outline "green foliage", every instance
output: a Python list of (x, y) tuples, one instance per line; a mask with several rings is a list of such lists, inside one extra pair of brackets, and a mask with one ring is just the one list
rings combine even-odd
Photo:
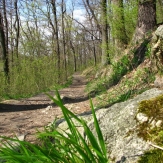
[[(66, 84), (65, 87), (66, 85), (71, 83), (71, 79), (68, 80), (68, 84), (65, 80), (65, 71), (60, 71), (61, 75), (60, 83), (57, 84), (57, 72), (55, 62), (52, 57), (48, 56), (32, 57), (25, 57), (21, 56), (17, 61), (16, 58), (14, 62), (10, 67), (10, 82), (8, 85), (5, 81), (5, 77), (3, 71), (2, 73), (0, 72), (1, 87), (0, 90), (0, 99), (7, 98), (13, 98), (15, 99), (24, 97), (28, 97), (34, 94), (36, 94), (43, 91), (51, 89), (52, 87), (57, 85), (59, 88), (62, 85)], [(71, 72), (69, 72), (69, 75), (71, 75)]]
[(145, 155), (142, 155), (141, 159), (137, 162), (140, 163), (163, 163), (163, 151), (159, 150), (160, 149), (156, 149), (154, 150), (148, 151), (143, 154)]
[(149, 68), (145, 67), (143, 70), (143, 68), (136, 70), (138, 71), (131, 72), (121, 78), (120, 82), (116, 85), (112, 87), (96, 97), (98, 101), (97, 107), (102, 107), (109, 106), (113, 104), (118, 102), (122, 102), (128, 99), (132, 98), (138, 94), (139, 94), (147, 90), (151, 87), (151, 83), (153, 83), (155, 78), (154, 77), (154, 73), (151, 72)]
[(90, 82), (87, 84), (87, 88), (86, 88), (89, 93), (92, 94), (98, 94), (106, 92), (106, 90), (112, 86), (117, 84), (124, 75), (129, 71), (131, 66), (130, 66), (131, 64), (128, 58), (128, 56), (123, 56), (119, 61), (112, 63), (112, 74), (111, 72), (110, 76), (96, 79), (94, 82)]
[[(90, 80), (94, 79), (94, 77), (97, 72), (100, 68), (100, 66), (98, 65), (96, 66), (91, 66), (84, 70), (82, 74), (89, 80)], [(100, 65), (101, 65), (101, 64), (100, 63)]]
[(148, 58), (150, 58), (151, 54), (151, 47), (148, 43), (147, 47), (147, 51), (146, 49), (145, 56)]
[[(137, 21), (138, 6), (137, 1), (133, 1), (133, 0), (131, 1), (125, 1), (125, 3), (123, 3), (123, 8), (118, 7), (116, 4), (111, 6), (111, 7), (114, 12), (112, 13), (116, 14), (109, 18), (109, 22), (112, 28), (111, 34), (114, 38), (118, 38), (120, 40), (124, 40), (125, 38), (128, 42), (132, 39), (133, 33), (134, 33)], [(125, 25), (125, 31), (122, 31), (123, 27), (123, 22)], [(127, 37), (126, 39), (124, 36), (124, 32), (126, 33)], [(124, 17), (124, 20), (121, 18)], [(114, 17), (115, 16), (117, 17)]]
[(118, 62), (112, 63), (113, 69), (113, 73), (111, 75), (110, 81), (113, 85), (117, 84), (122, 77), (123, 76), (130, 70), (130, 66), (131, 64), (129, 58), (128, 60), (128, 56), (123, 56)]
[(96, 95), (106, 92), (107, 88), (107, 84), (108, 82), (106, 78), (98, 78), (100, 79), (95, 79), (97, 80), (92, 83), (91, 81), (87, 84), (86, 89), (87, 92), (89, 92), (89, 95), (93, 96)]
[[(123, 79), (124, 76), (129, 73), (133, 71), (132, 70), (139, 66), (139, 64), (143, 62), (144, 58), (143, 56), (141, 59), (138, 57), (137, 56), (137, 51), (134, 51), (133, 54), (135, 54), (131, 57), (130, 55), (124, 55), (122, 58), (115, 62), (114, 63), (113, 61), (111, 66), (109, 65), (107, 69), (107, 71), (110, 71), (110, 75), (108, 76), (100, 77), (96, 79), (92, 82), (92, 81), (88, 83), (86, 89), (90, 94), (91, 95), (98, 95), (102, 93), (105, 93), (108, 89), (117, 84), (122, 80), (124, 81), (122, 88), (123, 86), (123, 89), (119, 88), (120, 92), (118, 91), (117, 90), (116, 100), (112, 100), (116, 98), (111, 98), (111, 101), (117, 101), (117, 99), (119, 99), (118, 101), (124, 101), (120, 99), (127, 99), (137, 93), (142, 92), (141, 90), (147, 90), (143, 88), (143, 86), (149, 88), (149, 84), (153, 82), (155, 78), (154, 79), (154, 74), (151, 70), (151, 68), (147, 67), (140, 69), (137, 70), (135, 75), (133, 75), (133, 77), (126, 78), (125, 81)], [(146, 55), (150, 55), (150, 49), (149, 47), (147, 51), (145, 51)], [(149, 46), (148, 45), (148, 44), (143, 45), (143, 47)], [(137, 87), (141, 88), (137, 90)], [(126, 91), (126, 88), (124, 89), (125, 86), (127, 89)], [(110, 68), (111, 70), (111, 71), (109, 70)]]
[(134, 0), (130, 0), (132, 1), (128, 1), (124, 3), (124, 11), (125, 25), (126, 33), (129, 41), (130, 40), (131, 40), (133, 36), (133, 32), (134, 33), (137, 22), (138, 6), (138, 2)]
[(0, 72), (4, 71), (3, 70), (3, 60), (2, 62), (0, 58)]
[(163, 23), (163, 19), (162, 15), (163, 11), (163, 4), (162, 6), (163, 2), (159, 1), (157, 1), (156, 4), (156, 9), (157, 7), (156, 13), (156, 17), (157, 23)]
[[(22, 141), (15, 139), (8, 138), (2, 137), (11, 141), (19, 144), (19, 148), (16, 149), (14, 145), (8, 143), (7, 145), (3, 143), (4, 147), (0, 147), (0, 161), (5, 161), (9, 163), (16, 163), (21, 162), (27, 163), (31, 162), (34, 163), (38, 162), (42, 163), (46, 162), (50, 163), (54, 162), (67, 163), (108, 163), (109, 161), (107, 157), (107, 152), (102, 134), (97, 120), (92, 102), (91, 103), (91, 107), (94, 120), (94, 125), (97, 135), (97, 137), (94, 136), (90, 129), (87, 125), (85, 121), (72, 113), (64, 106), (62, 101), (57, 90), (56, 91), (56, 99), (49, 95), (48, 95), (61, 109), (68, 126), (70, 132), (63, 131), (61, 132), (53, 125), (48, 128), (43, 132), (39, 133), (39, 137), (41, 141), (40, 145), (32, 144), (28, 142)], [(79, 132), (75, 124), (72, 119), (75, 119), (84, 129), (84, 136)]]
[(71, 85), (72, 84), (72, 80), (73, 80), (72, 76), (68, 78), (65, 84), (64, 82), (62, 85), (57, 83), (54, 84), (54, 87), (58, 89), (58, 90), (64, 88), (65, 88)]

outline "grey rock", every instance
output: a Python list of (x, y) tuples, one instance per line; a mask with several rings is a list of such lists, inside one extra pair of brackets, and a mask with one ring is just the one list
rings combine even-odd
[[(163, 49), (163, 25), (160, 25), (154, 33), (152, 38), (151, 45), (152, 45), (151, 48), (151, 53), (152, 69), (156, 71), (157, 73), (159, 69), (159, 72), (162, 72), (163, 68), (163, 55), (162, 57)], [(161, 77), (159, 80), (159, 78), (157, 79), (156, 80), (154, 84), (157, 87), (161, 87), (163, 86)]]
[(2, 147), (8, 147), (12, 149), (12, 148), (16, 150), (18, 150), (20, 145), (19, 141), (24, 141), (26, 137), (29, 133), (24, 133), (26, 134), (21, 134), (12, 138), (12, 139), (19, 140), (17, 141), (8, 140), (4, 142), (2, 141), (5, 139), (1, 138), (0, 141), (0, 143), (3, 142), (2, 145)]
[[(7, 148), (5, 147), (12, 149), (10, 150), (19, 151), (20, 149), (20, 145), (19, 140), (20, 141), (24, 141), (26, 137), (29, 133), (24, 133), (26, 134), (21, 134), (15, 137), (13, 137), (13, 139), (18, 140), (18, 141), (6, 140), (8, 141), (3, 142), (4, 141), (3, 138), (0, 138), (0, 145), (2, 143), (2, 147), (5, 148)], [(0, 157), (0, 163), (6, 163), (7, 161), (3, 159)]]
[(155, 77), (154, 86), (158, 88), (163, 88), (163, 76), (157, 75)]
[[(140, 102), (157, 96), (161, 94), (163, 94), (163, 91), (156, 88), (147, 91), (137, 96), (136, 97), (125, 102), (115, 104), (109, 108), (108, 107), (102, 117), (100, 117), (99, 122), (100, 126), (106, 142), (108, 151), (109, 151), (111, 159), (112, 158), (114, 158), (115, 162), (119, 162), (120, 161), (122, 162), (122, 157), (123, 157), (127, 158), (123, 162), (128, 163), (134, 163), (144, 152), (144, 151), (149, 149), (150, 147), (149, 143), (138, 137), (136, 131), (135, 133), (136, 122), (135, 118), (137, 114), (137, 109)], [(94, 130), (93, 123), (89, 125), (94, 133), (95, 133), (95, 128)], [(134, 131), (130, 133), (129, 135), (129, 131)]]
[(155, 32), (156, 36), (158, 36), (162, 38), (163, 38), (163, 25), (160, 25)]

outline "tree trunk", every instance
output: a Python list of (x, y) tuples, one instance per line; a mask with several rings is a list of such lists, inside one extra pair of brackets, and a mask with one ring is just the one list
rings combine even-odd
[(15, 46), (15, 50), (17, 58), (18, 58), (18, 50), (19, 42), (20, 30), (20, 26), (18, 12), (18, 5), (17, 7), (18, 0), (15, 0), (14, 4), (15, 14), (16, 14), (15, 17), (15, 21), (14, 26), (16, 33), (16, 37), (15, 42), (16, 40)]
[(101, 23), (102, 29), (101, 27), (102, 31), (102, 65), (106, 65), (110, 63), (110, 59), (108, 49), (108, 29), (107, 14), (107, 0), (101, 0)]
[(54, 18), (55, 33), (56, 37), (57, 49), (57, 61), (58, 75), (58, 80), (59, 82), (60, 74), (60, 53), (59, 40), (58, 31), (59, 33), (58, 28), (57, 14), (56, 7), (56, 0), (51, 0), (52, 9)]
[(65, 31), (64, 16), (66, 11), (66, 7), (65, 9), (64, 5), (65, 7), (64, 0), (62, 0), (61, 6), (62, 16), (62, 38), (63, 52), (64, 59), (63, 64), (64, 62), (64, 66), (66, 78), (67, 81), (67, 67), (66, 54), (66, 50), (65, 35)]
[(6, 39), (4, 30), (3, 17), (0, 11), (0, 41), (2, 49), (2, 54), (3, 58), (2, 56), (4, 63), (4, 72), (8, 83), (9, 79), (9, 68), (8, 53), (8, 48), (5, 46), (7, 46), (6, 43)]
[(93, 36), (93, 34), (91, 37), (93, 49), (94, 62), (95, 67), (97, 63), (96, 52), (95, 44)]
[(136, 30), (133, 38), (132, 43), (137, 43), (144, 38), (146, 33), (152, 31), (156, 25), (156, 0), (151, 0), (147, 1), (143, 0), (139, 0), (138, 18), (138, 20)]
[(77, 70), (77, 61), (75, 53), (75, 49), (73, 45), (71, 39), (70, 41), (70, 46), (73, 52), (74, 64), (74, 69), (75, 73)]

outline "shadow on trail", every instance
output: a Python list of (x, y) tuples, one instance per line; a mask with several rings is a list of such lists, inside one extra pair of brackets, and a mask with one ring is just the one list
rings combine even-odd
[(16, 112), (23, 111), (34, 110), (46, 108), (46, 107), (50, 105), (46, 104), (34, 104), (36, 105), (32, 104), (27, 105), (15, 104), (0, 104), (0, 113), (7, 112)]
[[(50, 102), (45, 104), (18, 104), (20, 103), (16, 104), (8, 104), (0, 103), (0, 113), (7, 112), (13, 112), (26, 111), (30, 110), (45, 109), (47, 107), (52, 105), (54, 108), (54, 110), (57, 105), (56, 104), (51, 102), (49, 100), (45, 100), (46, 102), (48, 101)], [(63, 103), (65, 104), (76, 103), (85, 101), (89, 99), (89, 97), (77, 98), (63, 97)], [(31, 101), (33, 100), (28, 100)], [(36, 100), (39, 101), (41, 100)], [(42, 99), (41, 101), (43, 101)]]
[(64, 104), (75, 103), (82, 102), (87, 100), (90, 98), (87, 96), (83, 97), (73, 98), (65, 96), (64, 96), (62, 100)]
[[(17, 103), (0, 103), (0, 113), (7, 112), (13, 112), (26, 111), (31, 110), (44, 109), (50, 105), (52, 105), (54, 108), (55, 110), (56, 105), (43, 93), (30, 98), (22, 100)], [(73, 80), (71, 85), (66, 89), (64, 89), (59, 91), (60, 95), (64, 95), (62, 101), (63, 99), (63, 103), (66, 104), (82, 102), (87, 100), (90, 98), (86, 95), (83, 95), (83, 93), (80, 94), (80, 90), (78, 90), (78, 88), (83, 87), (86, 83), (85, 79), (84, 81), (82, 76), (80, 75), (76, 73), (76, 74), (73, 75)], [(73, 95), (78, 92), (79, 94), (75, 97), (69, 97), (68, 98), (69, 94), (73, 94)], [(50, 95), (53, 96), (55, 95), (55, 91), (51, 91), (47, 93)], [(36, 102), (36, 104), (32, 104), (35, 102)], [(43, 102), (40, 104), (38, 103)]]

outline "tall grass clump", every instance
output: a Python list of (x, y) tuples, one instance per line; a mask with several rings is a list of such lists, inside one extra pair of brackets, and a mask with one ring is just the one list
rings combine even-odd
[[(96, 130), (97, 136), (96, 138), (87, 125), (85, 121), (74, 114), (70, 111), (64, 106), (59, 94), (56, 89), (56, 98), (51, 97), (53, 96), (48, 95), (61, 109), (66, 122), (69, 128), (69, 132), (63, 131), (59, 131), (55, 126), (51, 131), (47, 130), (44, 132), (39, 133), (39, 136), (41, 143), (37, 144), (32, 144), (28, 142), (22, 141), (17, 140), (19, 139), (2, 138), (19, 143), (19, 149), (10, 143), (7, 144), (3, 143), (3, 147), (0, 148), (0, 161), (16, 163), (22, 162), (27, 163), (31, 162), (34, 163), (45, 163), (45, 162), (49, 163), (53, 162), (60, 163), (108, 163), (109, 161), (107, 156), (107, 152), (102, 134), (97, 120), (92, 102), (91, 103), (91, 107), (94, 120), (94, 126)], [(81, 124), (84, 129), (84, 137), (78, 130), (73, 120), (74, 119)]]

